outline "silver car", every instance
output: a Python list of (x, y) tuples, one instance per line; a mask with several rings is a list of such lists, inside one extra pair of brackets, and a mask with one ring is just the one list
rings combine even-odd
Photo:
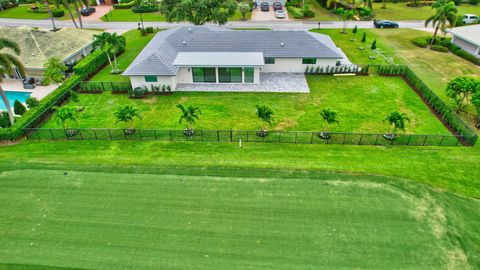
[(283, 10), (276, 10), (275, 13), (275, 17), (281, 19), (285, 18), (285, 14)]

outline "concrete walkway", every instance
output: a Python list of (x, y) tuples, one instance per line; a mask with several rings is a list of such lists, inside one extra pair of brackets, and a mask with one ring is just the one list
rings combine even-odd
[(10, 79), (3, 79), (5, 80), (1, 83), (1, 87), (5, 90), (7, 91), (26, 92), (32, 92), (31, 96), (36, 98), (40, 100), (49, 94), (57, 88), (58, 86), (54, 84), (52, 84), (48, 86), (37, 86), (33, 89), (24, 89), (23, 86), (22, 82), (20, 80)]
[(215, 83), (180, 84), (177, 85), (175, 91), (209, 92), (259, 92), (282, 93), (309, 93), (309, 88), (305, 77), (303, 73), (260, 73), (260, 83), (256, 84), (246, 84), (224, 83), (219, 84)]

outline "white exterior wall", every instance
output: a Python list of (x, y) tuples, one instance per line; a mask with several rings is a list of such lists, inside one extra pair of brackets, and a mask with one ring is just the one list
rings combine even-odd
[(302, 58), (275, 58), (275, 64), (266, 64), (262, 67), (261, 72), (281, 72), (304, 73), (306, 70), (307, 66), (315, 66), (313, 67), (322, 66), (335, 66), (338, 59), (331, 59), (317, 58), (316, 65), (308, 64), (302, 64)]
[[(177, 76), (177, 83), (183, 83), (188, 84), (193, 83), (193, 79), (192, 70), (191, 68), (183, 67), (182, 67), (178, 69)], [(260, 68), (258, 67), (254, 67), (254, 83), (259, 83), (260, 81)], [(217, 82), (218, 80), (218, 70), (217, 72)]]
[(480, 46), (478, 46), (465, 40), (460, 38), (461, 37), (454, 37), (452, 40), (452, 42), (460, 47), (464, 50), (477, 57), (478, 58), (480, 58)]
[(176, 80), (175, 76), (157, 76), (157, 82), (146, 82), (144, 76), (130, 76), (130, 78), (131, 84), (133, 89), (137, 87), (142, 87), (146, 86), (148, 88), (146, 89), (151, 89), (152, 84), (153, 85), (158, 86), (166, 85), (170, 85), (172, 89), (175, 89), (176, 84)]

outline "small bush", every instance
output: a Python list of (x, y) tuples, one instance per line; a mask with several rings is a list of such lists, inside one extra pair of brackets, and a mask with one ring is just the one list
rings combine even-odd
[(432, 50), (440, 52), (448, 52), (448, 48), (438, 45), (431, 45), (430, 48)]
[(335, 10), (335, 14), (339, 15), (343, 14), (344, 10), (344, 8), (338, 8)]
[(28, 99), (27, 97), (26, 104), (29, 109), (31, 109), (37, 107), (38, 107), (39, 103), (40, 103), (38, 99), (34, 97), (29, 97)]
[(450, 43), (449, 46), (449, 50), (452, 52), (459, 50), (461, 50), (461, 48), (457, 45), (453, 43)]
[(426, 40), (426, 38), (422, 38), (424, 37), (420, 38), (416, 38), (411, 40), (412, 43), (417, 46), (422, 48), (426, 48), (428, 44)]
[(62, 17), (65, 15), (65, 14), (64, 10), (52, 10), (52, 16), (57, 18)]
[(20, 102), (17, 100), (15, 100), (14, 105), (14, 113), (17, 115), (23, 115), (26, 111), (27, 110), (25, 106)]
[(10, 120), (9, 117), (8, 112), (4, 111), (3, 111), (1, 112), (0, 113), (0, 128), (7, 128), (11, 126)]
[(314, 11), (312, 11), (308, 5), (305, 5), (302, 9), (303, 17), (308, 18), (314, 17), (315, 15)]
[(145, 29), (146, 33), (153, 33), (154, 32), (154, 28), (150, 26), (151, 27), (146, 27)]
[(113, 7), (115, 9), (128, 9), (132, 8), (136, 5), (136, 1), (135, 0), (133, 1), (127, 2), (123, 2), (118, 4), (114, 4)]
[(145, 88), (147, 87), (136, 87), (136, 88), (130, 91), (129, 96), (132, 98), (143, 98), (146, 94), (149, 91)]

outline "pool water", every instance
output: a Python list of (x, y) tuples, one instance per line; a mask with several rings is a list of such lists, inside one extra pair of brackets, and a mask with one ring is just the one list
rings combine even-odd
[[(22, 103), (25, 104), (26, 99), (30, 97), (31, 96), (31, 92), (27, 92), (9, 91), (5, 91), (7, 98), (9, 101), (11, 107), (13, 108), (13, 107), (15, 100), (17, 100)], [(6, 110), (6, 106), (0, 96), (0, 111), (5, 110)]]

